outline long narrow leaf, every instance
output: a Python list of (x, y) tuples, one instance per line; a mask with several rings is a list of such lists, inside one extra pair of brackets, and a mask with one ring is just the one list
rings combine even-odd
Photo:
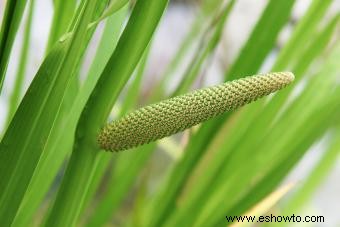
[[(266, 47), (261, 53), (262, 53), (259, 59), (264, 59), (263, 52), (265, 56), (273, 47), (277, 35), (280, 30), (287, 21), (291, 11), (291, 9), (295, 1), (270, 1), (265, 11), (262, 15), (257, 24), (250, 39), (255, 39), (253, 43), (246, 44), (245, 49), (250, 51), (242, 52), (243, 58), (239, 57), (229, 74), (231, 76), (227, 79), (232, 79), (245, 74), (235, 74), (238, 72), (242, 72), (247, 71), (246, 75), (258, 70), (250, 71), (245, 65), (249, 65), (251, 69), (260, 67), (262, 62), (250, 60), (256, 58), (258, 44), (256, 40), (263, 42)], [(199, 131), (192, 137), (187, 146), (185, 154), (182, 159), (173, 170), (168, 181), (166, 186), (163, 187), (168, 189), (164, 190), (164, 194), (159, 193), (155, 201), (162, 201), (162, 206), (167, 207), (163, 209), (170, 210), (174, 209), (174, 204), (176, 199), (180, 194), (184, 187), (186, 182), (189, 177), (191, 172), (196, 166), (205, 151), (211, 140), (219, 129), (222, 124), (221, 123), (231, 114), (227, 112), (227, 114), (203, 124)], [(271, 25), (275, 19), (271, 19), (267, 21), (268, 17), (273, 18), (277, 18), (281, 22), (279, 23)], [(273, 30), (271, 34), (267, 29), (268, 23), (272, 26)], [(159, 221), (164, 217), (156, 215)], [(244, 65), (238, 63), (240, 61), (244, 62)], [(161, 212), (158, 206), (157, 212)], [(165, 201), (160, 198), (166, 198), (166, 201)]]
[[(168, 0), (150, 0), (148, 1), (138, 1), (134, 9), (127, 25), (122, 35), (115, 51), (108, 62), (89, 99), (85, 107), (78, 124), (74, 149), (60, 189), (55, 203), (47, 223), (48, 226), (72, 226), (76, 223), (80, 213), (84, 199), (93, 176), (95, 168), (99, 160), (98, 154), (99, 148), (96, 140), (97, 134), (102, 126), (105, 122), (121, 90), (133, 72), (150, 40), (167, 5)], [(142, 16), (145, 20), (139, 20)]]
[(2, 89), (2, 88), (10, 56), (14, 41), (16, 35), (21, 21), (26, 4), (27, 0), (12, 0), (7, 2), (4, 17), (1, 27), (0, 36), (0, 94)]
[(275, 64), (273, 68), (275, 70), (282, 70), (287, 68), (292, 61), (292, 59), (299, 59), (295, 57), (297, 57), (301, 51), (305, 48), (304, 44), (308, 42), (313, 35), (321, 19), (327, 11), (328, 8), (332, 2), (332, 0), (313, 0), (313, 1), (307, 12), (301, 20), (284, 49), (280, 53), (278, 59)]
[(231, 80), (237, 78), (238, 75), (246, 75), (257, 72), (260, 68), (262, 64), (266, 57), (273, 48), (275, 44), (278, 35), (281, 30), (288, 20), (293, 6), (295, 2), (294, 0), (281, 0), (277, 1), (269, 1), (267, 6), (262, 15), (260, 19), (257, 23), (248, 40), (244, 47), (242, 49), (239, 56), (233, 64), (231, 68), (226, 75), (226, 79)]
[[(78, 62), (80, 55), (79, 51), (86, 39), (86, 31), (87, 25), (92, 17), (94, 8), (91, 4), (87, 4), (82, 11), (83, 18), (77, 22), (78, 25), (71, 39), (60, 41), (52, 53), (45, 61), (31, 85), (1, 142), (0, 146), (1, 178), (0, 218), (4, 221), (5, 225), (11, 223), (22, 199), (34, 171), (36, 165), (47, 142), (64, 96), (65, 87), (67, 87)], [(19, 144), (17, 138), (23, 138)]]
[(46, 47), (47, 53), (51, 48), (64, 33), (66, 33), (72, 20), (71, 20), (76, 8), (76, 0), (59, 0), (61, 1), (56, 1), (54, 7), (54, 13), (48, 41), (47, 48)]
[(30, 44), (31, 27), (32, 23), (33, 13), (35, 4), (35, 0), (31, 0), (29, 7), (29, 10), (26, 23), (24, 39), (20, 56), (19, 67), (16, 78), (15, 83), (12, 94), (10, 98), (10, 105), (8, 114), (7, 119), (7, 125), (8, 125), (14, 114), (19, 104), (20, 99), (22, 94), (22, 90), (25, 72), (26, 72), (27, 61)]

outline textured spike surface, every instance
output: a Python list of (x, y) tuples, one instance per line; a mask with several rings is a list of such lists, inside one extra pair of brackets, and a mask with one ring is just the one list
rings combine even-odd
[(98, 137), (98, 142), (101, 148), (111, 151), (119, 151), (128, 149), (166, 137), (184, 130), (225, 112), (230, 111), (283, 88), (294, 80), (294, 75), (289, 72), (280, 72), (251, 76), (236, 80), (219, 85), (198, 90), (144, 107), (128, 114), (124, 117), (109, 124), (103, 128)]

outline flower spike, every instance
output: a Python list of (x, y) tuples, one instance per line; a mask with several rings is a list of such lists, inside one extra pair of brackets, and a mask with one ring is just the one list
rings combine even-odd
[(182, 95), (162, 101), (158, 103), (146, 106), (128, 114), (122, 118), (111, 123), (105, 126), (100, 133), (98, 138), (98, 142), (101, 148), (110, 151), (119, 151), (124, 150), (148, 143), (177, 133), (207, 120), (228, 111), (233, 110), (283, 88), (289, 84), (294, 80), (294, 75), (289, 72), (281, 72), (277, 73), (271, 73), (247, 77), (222, 84), (198, 90)]

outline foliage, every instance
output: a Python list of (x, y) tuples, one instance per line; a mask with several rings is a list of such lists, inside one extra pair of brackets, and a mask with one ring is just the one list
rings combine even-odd
[[(5, 78), (14, 43), (20, 26), (25, 29), (15, 83), (8, 103), (9, 109), (7, 124), (2, 134), (0, 146), (0, 214), (1, 226), (103, 226), (107, 224), (123, 226), (226, 226), (225, 216), (267, 212), (291, 187), (277, 190), (283, 180), (311, 147), (327, 135), (328, 140), (321, 158), (306, 180), (285, 205), (282, 212), (287, 214), (298, 211), (312, 197), (315, 190), (329, 172), (339, 152), (340, 107), (338, 99), (340, 95), (338, 58), (340, 60), (339, 23), (340, 13), (329, 14), (332, 0), (313, 0), (307, 11), (294, 27), (288, 40), (282, 47), (277, 44), (281, 33), (289, 23), (296, 0), (270, 0), (267, 4), (244, 45), (232, 64), (223, 69), (225, 82), (261, 72), (267, 59), (274, 56), (273, 71), (292, 71), (297, 78), (293, 84), (267, 99), (263, 99), (232, 112), (225, 113), (181, 134), (134, 148), (129, 151), (114, 153), (103, 152), (97, 142), (98, 135), (109, 119), (126, 119), (124, 115), (139, 106), (143, 80), (153, 42), (152, 38), (168, 5), (168, 0), (129, 1), (125, 0), (53, 0), (54, 13), (44, 59), (27, 90), (23, 89), (30, 47), (32, 19), (38, 8), (34, 0), (13, 0), (6, 3), (0, 31), (0, 90)], [(153, 87), (144, 104), (188, 93), (212, 59), (220, 43), (224, 41), (224, 30), (237, 1), (220, 1), (202, 0), (197, 8), (197, 17), (175, 56)], [(86, 54), (100, 24), (106, 24), (85, 80), (80, 76)], [(241, 99), (236, 104), (250, 101), (256, 97), (245, 97), (255, 84), (249, 83), (247, 78), (224, 84), (229, 90), (235, 89), (229, 84), (242, 83)], [(183, 66), (185, 57), (189, 59), (178, 85), (168, 94), (167, 87), (178, 68)], [(185, 124), (178, 127), (157, 137), (147, 138), (149, 142), (185, 129), (195, 124)], [(217, 114), (213, 112), (203, 119), (194, 119), (196, 124)], [(129, 135), (130, 122), (121, 132)], [(261, 96), (268, 93), (258, 86)], [(208, 102), (216, 96), (203, 96)], [(131, 116), (140, 120), (136, 111)], [(61, 174), (63, 182), (55, 181)], [(113, 107), (119, 115), (111, 114)], [(168, 159), (166, 166), (161, 162)]]

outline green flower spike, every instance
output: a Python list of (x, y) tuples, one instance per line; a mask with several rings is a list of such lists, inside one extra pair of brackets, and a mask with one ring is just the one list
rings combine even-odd
[(179, 96), (165, 100), (155, 104), (149, 105), (126, 115), (126, 116), (109, 124), (103, 128), (98, 137), (98, 142), (101, 148), (110, 151), (121, 151), (141, 145), (166, 137), (184, 130), (207, 120), (228, 111), (230, 111), (283, 88), (294, 80), (294, 75), (289, 72), (279, 72), (252, 76), (229, 82), (219, 85), (198, 90)]

